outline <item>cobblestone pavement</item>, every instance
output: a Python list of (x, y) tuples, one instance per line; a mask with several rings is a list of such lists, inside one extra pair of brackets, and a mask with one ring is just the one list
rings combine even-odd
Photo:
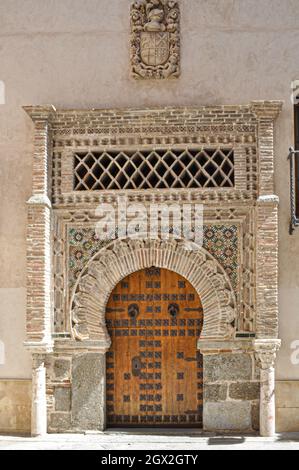
[(299, 433), (294, 433), (277, 435), (275, 438), (264, 438), (253, 436), (239, 436), (235, 435), (231, 436), (205, 435), (196, 431), (185, 430), (157, 431), (134, 431), (114, 430), (103, 433), (73, 434), (52, 434), (42, 438), (37, 438), (9, 436), (0, 436), (0, 450), (96, 450), (162, 450), (299, 450)]

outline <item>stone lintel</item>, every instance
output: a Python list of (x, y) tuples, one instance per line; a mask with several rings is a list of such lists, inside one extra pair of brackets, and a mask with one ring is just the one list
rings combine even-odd
[(277, 118), (280, 113), (281, 112), (284, 101), (275, 100), (273, 101), (266, 101), (263, 100), (259, 101), (251, 101), (250, 106), (252, 111), (256, 116), (258, 120), (264, 119), (268, 119), (273, 121)]
[(74, 353), (72, 352), (76, 351), (80, 351), (80, 353), (86, 352), (95, 353), (105, 354), (110, 347), (111, 343), (110, 341), (100, 340), (92, 340), (78, 341), (71, 339), (60, 338), (62, 339), (55, 339), (55, 348), (54, 346), (55, 351), (61, 351)]
[(199, 339), (197, 343), (197, 347), (203, 355), (214, 354), (220, 354), (240, 351), (243, 352), (247, 352), (254, 351), (254, 345), (253, 347), (254, 339), (247, 339), (228, 341), (209, 340), (203, 339)]
[(29, 115), (33, 122), (40, 121), (46, 121), (50, 120), (52, 116), (56, 113), (56, 108), (52, 105), (42, 105), (38, 106), (23, 106), (24, 111)]

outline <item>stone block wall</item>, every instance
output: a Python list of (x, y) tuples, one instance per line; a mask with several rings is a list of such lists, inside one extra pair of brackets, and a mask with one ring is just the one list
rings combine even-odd
[[(105, 430), (105, 355), (98, 353), (65, 353), (48, 356), (47, 369), (47, 391), (48, 429), (49, 433), (78, 432), (85, 430)], [(204, 386), (203, 427), (205, 431), (239, 431), (253, 433), (259, 431), (259, 396), (260, 390), (259, 369), (256, 365), (253, 352), (235, 352), (231, 351), (204, 355)]]
[(72, 432), (79, 432), (85, 430), (103, 430), (105, 423), (105, 411), (104, 407), (105, 387), (105, 357), (103, 354), (82, 352), (83, 353), (64, 353), (61, 355), (55, 354), (48, 357), (47, 366), (47, 399), (48, 421), (48, 431), (51, 433)]
[(215, 430), (232, 431), (247, 431), (249, 432), (258, 431), (259, 427), (259, 398), (260, 384), (255, 365), (254, 357), (252, 353), (232, 353), (224, 353), (204, 355), (204, 402), (203, 413), (204, 429), (211, 431)]

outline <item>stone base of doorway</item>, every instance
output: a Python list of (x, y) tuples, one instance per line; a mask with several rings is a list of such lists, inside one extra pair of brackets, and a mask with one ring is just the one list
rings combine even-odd
[(85, 431), (84, 435), (88, 436), (99, 435), (125, 435), (148, 436), (146, 435), (155, 436), (192, 436), (205, 437), (230, 436), (255, 437), (259, 436), (258, 432), (253, 431), (245, 433), (238, 431), (220, 431), (214, 432), (205, 431), (201, 429), (191, 428), (109, 428), (104, 431)]
[(271, 438), (264, 438), (255, 436), (231, 435), (212, 435), (208, 436), (197, 434), (187, 435), (183, 434), (157, 435), (139, 434), (126, 433), (122, 432), (118, 433), (103, 432), (101, 435), (97, 434), (86, 435), (80, 434), (53, 434), (38, 438), (28, 438), (4, 436), (0, 438), (0, 450), (94, 450), (107, 452), (115, 450), (119, 451), (128, 450), (155, 450), (159, 451), (180, 450), (252, 450), (299, 450), (299, 433), (289, 434), (281, 434)]

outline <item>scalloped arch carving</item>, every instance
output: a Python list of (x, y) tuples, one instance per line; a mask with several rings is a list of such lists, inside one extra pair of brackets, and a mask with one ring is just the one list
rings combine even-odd
[(72, 332), (74, 339), (81, 341), (100, 341), (108, 348), (110, 344), (110, 338), (106, 329), (105, 318), (106, 305), (113, 289), (122, 279), (133, 272), (154, 266), (167, 269), (175, 272), (186, 278), (193, 286), (201, 299), (204, 315), (204, 323), (201, 336), (202, 339), (231, 339), (235, 332), (236, 308), (235, 296), (229, 279), (224, 270), (211, 254), (201, 247), (190, 250), (190, 243), (182, 240), (133, 240), (116, 240), (98, 252), (89, 262), (80, 275), (73, 292), (71, 307), (71, 318)]

